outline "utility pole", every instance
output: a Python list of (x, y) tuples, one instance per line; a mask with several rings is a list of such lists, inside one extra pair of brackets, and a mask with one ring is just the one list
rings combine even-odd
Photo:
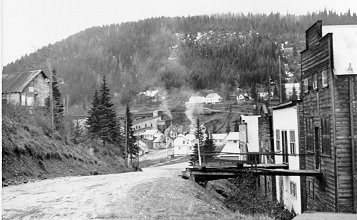
[(279, 72), (279, 101), (281, 104), (282, 100), (282, 85), (281, 70), (281, 65), (280, 56), (278, 56), (278, 60)]

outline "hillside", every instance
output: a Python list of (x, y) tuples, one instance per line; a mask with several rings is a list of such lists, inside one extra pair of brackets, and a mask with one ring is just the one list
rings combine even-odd
[[(46, 46), (4, 67), (3, 72), (10, 73), (25, 70), (39, 69), (48, 70), (49, 64), (57, 69), (58, 75), (64, 79), (65, 84), (61, 85), (64, 97), (69, 97), (70, 106), (82, 104), (86, 106), (93, 95), (93, 91), (99, 83), (102, 75), (107, 75), (116, 105), (132, 99), (139, 92), (154, 87), (163, 87), (168, 90), (186, 88), (195, 90), (221, 88), (230, 91), (235, 87), (248, 88), (253, 84), (267, 85), (268, 75), (274, 82), (278, 77), (278, 56), (282, 57), (282, 63), (288, 65), (288, 69), (292, 75), (298, 74), (299, 52), (304, 46), (304, 31), (318, 19), (322, 19), (325, 24), (357, 24), (357, 15), (348, 13), (341, 15), (326, 10), (321, 12), (298, 16), (294, 15), (267, 14), (224, 14), (207, 16), (177, 17), (171, 18), (163, 17), (90, 28), (71, 36), (66, 39), (51, 45)], [(285, 48), (294, 48), (291, 55), (286, 54)]]
[(34, 180), (65, 176), (88, 175), (110, 173), (118, 173), (128, 171), (122, 158), (120, 152), (117, 148), (108, 146), (104, 149), (100, 147), (101, 145), (97, 143), (86, 143), (86, 145), (75, 145), (70, 142), (67, 137), (63, 138), (57, 132), (51, 132), (49, 121), (46, 116), (36, 111), (29, 112), (27, 109), (16, 106), (3, 105), (2, 124), (2, 181), (3, 185), (24, 183)]

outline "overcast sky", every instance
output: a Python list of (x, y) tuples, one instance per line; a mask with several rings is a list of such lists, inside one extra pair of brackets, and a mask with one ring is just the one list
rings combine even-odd
[(1, 0), (2, 5), (1, 18), (1, 38), (2, 65), (5, 65), (19, 58), (23, 55), (31, 53), (38, 49), (51, 43), (51, 44), (66, 38), (71, 35), (87, 28), (94, 26), (131, 21), (152, 17), (165, 16), (182, 16), (231, 12), (236, 13), (244, 12), (263, 13), (278, 12), (283, 13), (304, 14), (308, 12), (316, 12), (325, 8), (339, 12), (345, 12), (349, 9), (353, 12), (357, 12), (357, 0), (297, 0), (293, 1), (283, 0)]

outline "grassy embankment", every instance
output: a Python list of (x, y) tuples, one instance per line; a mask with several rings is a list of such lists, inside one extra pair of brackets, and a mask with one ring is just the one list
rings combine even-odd
[(104, 150), (100, 143), (88, 142), (76, 145), (70, 141), (70, 134), (60, 133), (51, 129), (50, 120), (47, 114), (38, 110), (32, 110), (31, 112), (27, 109), (22, 107), (9, 105), (3, 105), (2, 120), (2, 180), (3, 186), (14, 184), (25, 183), (32, 180), (58, 177), (63, 176), (88, 175), (95, 174), (116, 173), (128, 171), (121, 157), (119, 147), (107, 145)]

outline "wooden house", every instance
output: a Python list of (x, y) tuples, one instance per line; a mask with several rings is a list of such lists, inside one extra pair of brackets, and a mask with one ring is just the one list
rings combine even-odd
[[(275, 164), (287, 164), (289, 170), (300, 170), (300, 162), (299, 141), (298, 137), (299, 131), (299, 103), (291, 101), (273, 107), (273, 127), (275, 144), (273, 152), (278, 153), (275, 156)], [(283, 203), (290, 210), (294, 210), (295, 213), (300, 214), (302, 210), (301, 195), (301, 176), (290, 176), (275, 176), (277, 200)]]
[(356, 158), (357, 154), (357, 25), (345, 25), (323, 26), (322, 21), (318, 21), (306, 30), (306, 49), (301, 52), (301, 80), (302, 88), (301, 95), (303, 112), (301, 112), (300, 129), (300, 148), (305, 157), (301, 157), (301, 168), (308, 170), (318, 170), (323, 173), (322, 178), (310, 177), (304, 177), (302, 185), (302, 211), (353, 212), (357, 212), (357, 181), (356, 177), (357, 162)]
[(35, 71), (18, 72), (20, 73), (2, 74), (2, 103), (10, 103), (18, 105), (33, 107), (40, 106), (45, 106), (46, 100), (50, 94), (50, 83), (49, 79), (46, 75), (42, 70), (33, 70)]

